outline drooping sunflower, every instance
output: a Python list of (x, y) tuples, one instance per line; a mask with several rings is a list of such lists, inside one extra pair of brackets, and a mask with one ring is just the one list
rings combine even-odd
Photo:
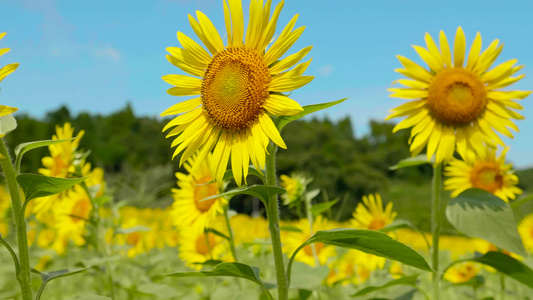
[(247, 176), (250, 160), (257, 169), (264, 168), (267, 149), (270, 140), (282, 148), (287, 148), (270, 116), (295, 115), (303, 110), (300, 104), (281, 93), (295, 90), (309, 83), (314, 77), (302, 75), (309, 65), (311, 60), (297, 64), (313, 47), (307, 47), (280, 60), (283, 56), (302, 34), (304, 27), (293, 29), (298, 16), (294, 16), (277, 38), (273, 41), (277, 21), (284, 3), (282, 0), (270, 15), (271, 1), (251, 1), (248, 28), (245, 35), (242, 5), (240, 0), (224, 1), (224, 11), (227, 41), (226, 47), (213, 24), (203, 13), (197, 12), (198, 21), (189, 15), (190, 24), (208, 51), (181, 32), (176, 33), (183, 48), (171, 47), (166, 49), (172, 55), (167, 55), (167, 59), (173, 64), (190, 75), (163, 75), (163, 80), (175, 86), (167, 91), (172, 96), (198, 96), (192, 99), (178, 103), (163, 112), (161, 116), (181, 114), (167, 124), (163, 131), (173, 128), (166, 137), (176, 137), (171, 146), (177, 146), (173, 157), (183, 152), (180, 165), (198, 151), (198, 162), (204, 159), (209, 151), (214, 149), (211, 167), (217, 181), (221, 181), (231, 155), (231, 164), (235, 180), (239, 186)]
[(199, 164), (197, 168), (193, 170), (192, 166), (197, 158), (194, 156), (185, 163), (185, 168), (190, 174), (176, 173), (179, 189), (173, 189), (172, 193), (174, 200), (172, 207), (171, 214), (174, 220), (174, 224), (179, 228), (193, 228), (201, 232), (209, 225), (209, 222), (215, 218), (217, 214), (223, 212), (223, 206), (227, 204), (227, 200), (222, 197), (204, 201), (202, 199), (222, 193), (222, 182), (213, 182), (214, 176), (210, 168), (210, 164), (212, 159), (211, 154), (208, 154), (204, 161)]
[[(7, 76), (13, 72), (18, 68), (19, 64), (20, 63), (13, 63), (8, 65), (7, 65), (0, 69), (0, 82)], [(2, 105), (0, 105), (0, 117), (11, 114), (12, 113), (18, 110), (18, 108), (11, 107)], [(8, 52), (12, 49), (8, 48), (1, 48), (0, 51), (0, 57)], [(0, 40), (7, 34), (4, 32), (0, 34)], [(4, 135), (0, 135), (1, 138)]]
[(367, 196), (363, 196), (363, 202), (358, 204), (351, 220), (351, 224), (354, 228), (378, 230), (391, 223), (398, 213), (392, 211), (393, 203), (389, 201), (384, 210), (382, 199), (379, 193), (374, 195), (371, 194)]
[(485, 190), (493, 194), (507, 202), (511, 199), (515, 199), (517, 194), (523, 193), (517, 186), (519, 179), (514, 173), (511, 164), (506, 164), (505, 157), (508, 148), (504, 149), (499, 157), (496, 157), (496, 149), (486, 148), (476, 156), (472, 155), (466, 155), (464, 161), (454, 158), (451, 159), (444, 173), (449, 178), (444, 181), (444, 189), (452, 191), (451, 197), (456, 197), (462, 192), (470, 188), (477, 188)]
[(425, 38), (427, 49), (419, 46), (413, 46), (424, 62), (429, 66), (429, 70), (402, 56), (397, 56), (405, 69), (396, 69), (395, 71), (410, 78), (394, 81), (407, 87), (388, 89), (394, 93), (390, 96), (413, 100), (391, 110), (391, 114), (385, 119), (408, 116), (394, 128), (394, 132), (411, 127), (410, 150), (413, 156), (418, 155), (427, 145), (427, 156), (429, 160), (435, 153), (435, 163), (452, 158), (455, 149), (463, 158), (469, 148), (481, 153), (486, 145), (493, 146), (503, 143), (496, 131), (512, 139), (512, 134), (508, 127), (518, 132), (518, 128), (511, 119), (522, 119), (524, 118), (513, 110), (524, 108), (514, 100), (525, 99), (531, 91), (503, 91), (499, 90), (523, 78), (524, 75), (511, 77), (524, 66), (515, 66), (517, 59), (509, 60), (489, 70), (504, 46), (499, 44), (499, 40), (494, 40), (485, 51), (480, 54), (482, 46), (481, 36), (478, 32), (465, 60), (466, 39), (462, 28), (458, 26), (453, 51), (453, 59), (446, 35), (441, 31), (439, 36), (440, 50), (430, 35), (426, 33)]

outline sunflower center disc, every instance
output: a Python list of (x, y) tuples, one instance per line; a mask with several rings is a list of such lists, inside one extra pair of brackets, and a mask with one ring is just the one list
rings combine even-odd
[(500, 167), (495, 163), (483, 163), (474, 167), (473, 172), (472, 170), (471, 180), (473, 187), (482, 189), (487, 191), (493, 193), (499, 189), (503, 186), (503, 178)]
[(218, 191), (216, 183), (204, 184), (211, 181), (211, 177), (207, 176), (204, 178), (200, 179), (194, 187), (194, 201), (197, 208), (201, 213), (208, 211), (217, 199), (213, 199), (202, 201), (201, 200), (206, 198), (210, 196), (217, 195)]
[(75, 204), (72, 209), (71, 214), (71, 220), (75, 223), (77, 223), (83, 220), (88, 219), (90, 210), (90, 202), (85, 200), (86, 199), (79, 199)]
[(205, 234), (205, 233), (197, 237), (196, 242), (195, 244), (197, 253), (204, 254), (202, 255), (206, 255), (210, 252), (209, 250), (213, 248), (215, 245), (215, 240), (212, 234), (210, 233)]
[(429, 87), (427, 103), (432, 114), (436, 119), (445, 124), (459, 126), (468, 124), (477, 119), (483, 112), (487, 103), (487, 93), (484, 84), (477, 74), (462, 68), (451, 68), (438, 73), (434, 78)]
[(239, 131), (248, 128), (251, 123), (255, 121), (264, 110), (263, 106), (269, 95), (268, 88), (271, 78), (268, 68), (264, 63), (261, 55), (253, 50), (240, 47), (234, 47), (225, 50), (215, 55), (212, 61), (208, 66), (204, 77), (201, 89), (202, 99), (204, 109), (214, 123), (228, 131)]

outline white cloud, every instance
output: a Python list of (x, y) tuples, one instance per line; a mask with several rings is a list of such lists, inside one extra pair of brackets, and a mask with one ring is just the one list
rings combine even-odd
[(118, 50), (111, 46), (104, 46), (104, 47), (97, 49), (94, 52), (95, 55), (101, 57), (106, 57), (111, 59), (114, 61), (118, 61), (121, 57), (121, 55)]
[(329, 64), (326, 65), (322, 67), (318, 68), (319, 73), (323, 76), (327, 76), (333, 73), (333, 66)]

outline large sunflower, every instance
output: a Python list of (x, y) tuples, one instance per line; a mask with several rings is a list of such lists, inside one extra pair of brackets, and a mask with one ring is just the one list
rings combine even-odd
[[(7, 76), (13, 72), (18, 68), (19, 64), (17, 63), (13, 63), (8, 65), (7, 65), (0, 69), (0, 82)], [(11, 107), (2, 105), (0, 105), (0, 117), (3, 116), (8, 115), (16, 111), (18, 108)], [(1, 48), (0, 51), (0, 57), (5, 54), (11, 50), (10, 48)], [(4, 32), (0, 34), (0, 40), (7, 34)]]
[(440, 43), (440, 51), (430, 35), (426, 33), (425, 38), (428, 49), (418, 46), (413, 46), (424, 62), (428, 64), (429, 70), (402, 56), (397, 56), (405, 69), (396, 69), (395, 71), (412, 79), (402, 79), (395, 81), (407, 87), (389, 89), (394, 97), (414, 100), (393, 109), (387, 119), (408, 116), (394, 128), (394, 132), (403, 129), (412, 127), (410, 142), (410, 149), (413, 155), (417, 155), (427, 146), (427, 156), (429, 160), (435, 153), (435, 162), (439, 163), (452, 157), (455, 150), (463, 157), (469, 148), (481, 153), (486, 145), (504, 144), (496, 132), (512, 138), (512, 134), (507, 127), (519, 131), (511, 119), (524, 119), (512, 109), (523, 109), (521, 105), (512, 100), (526, 98), (531, 91), (504, 91), (498, 90), (523, 78), (525, 76), (510, 77), (523, 67), (515, 65), (518, 60), (512, 59), (488, 70), (500, 53), (503, 47), (498, 40), (493, 41), (486, 50), (481, 53), (481, 35), (477, 33), (467, 58), (465, 59), (466, 40), (463, 30), (460, 26), (456, 32), (453, 57), (446, 36), (442, 30), (439, 37)]
[(448, 178), (444, 183), (444, 189), (452, 191), (451, 197), (455, 197), (465, 190), (472, 188), (477, 188), (485, 190), (493, 194), (507, 202), (511, 199), (515, 199), (517, 194), (521, 194), (523, 192), (516, 186), (519, 181), (512, 168), (512, 164), (505, 164), (505, 157), (508, 147), (503, 151), (499, 157), (496, 157), (496, 150), (487, 148), (477, 156), (471, 155), (466, 155), (465, 161), (454, 158), (451, 159), (444, 173)]
[(311, 61), (296, 65), (312, 48), (307, 47), (283, 59), (279, 60), (297, 40), (304, 31), (304, 27), (293, 29), (298, 16), (294, 16), (278, 37), (267, 49), (273, 38), (276, 28), (276, 23), (284, 2), (280, 1), (270, 17), (271, 1), (251, 1), (248, 28), (245, 35), (242, 5), (240, 0), (229, 0), (229, 5), (224, 0), (224, 10), (227, 40), (226, 46), (213, 24), (203, 13), (197, 12), (198, 21), (189, 15), (190, 24), (208, 51), (181, 32), (176, 33), (183, 48), (171, 47), (166, 49), (171, 53), (166, 57), (170, 62), (193, 77), (185, 75), (163, 75), (163, 80), (175, 86), (167, 91), (172, 96), (199, 96), (174, 105), (161, 114), (162, 116), (181, 114), (166, 125), (164, 131), (174, 127), (166, 137), (176, 137), (171, 146), (177, 146), (173, 157), (183, 152), (180, 165), (198, 151), (198, 162), (204, 159), (208, 153), (214, 148), (211, 166), (217, 181), (221, 181), (230, 157), (234, 178), (239, 186), (243, 176), (246, 180), (250, 160), (257, 169), (265, 168), (265, 154), (270, 140), (282, 148), (287, 148), (269, 115), (279, 116), (296, 114), (302, 111), (302, 107), (296, 102), (281, 93), (301, 88), (312, 80), (313, 76), (302, 76)]

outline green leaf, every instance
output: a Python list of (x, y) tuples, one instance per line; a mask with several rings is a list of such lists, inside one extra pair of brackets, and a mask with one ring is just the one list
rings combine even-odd
[(393, 222), (386, 226), (378, 230), (378, 231), (386, 233), (387, 232), (394, 231), (400, 229), (407, 228), (411, 228), (415, 230), (422, 236), (426, 243), (428, 250), (432, 247), (431, 246), (425, 234), (417, 227), (409, 221), (408, 220), (400, 219), (395, 219)]
[[(255, 267), (251, 267), (245, 264), (239, 263), (235, 263), (225, 262), (219, 264), (212, 269), (208, 271), (190, 272), (178, 272), (164, 275), (166, 276), (182, 278), (183, 277), (234, 277), (246, 279), (253, 282), (257, 284), (261, 287), (270, 295), (266, 286), (261, 280), (259, 276), (259, 269)], [(271, 300), (273, 298), (270, 296)]]
[(129, 234), (135, 232), (147, 232), (153, 230), (150, 227), (142, 225), (139, 225), (131, 227), (127, 228), (121, 228), (117, 229), (116, 234)]
[(531, 288), (533, 288), (533, 270), (523, 263), (508, 255), (504, 254), (500, 252), (488, 252), (480, 257), (469, 260), (487, 265), (512, 278), (518, 281)]
[(73, 140), (75, 138), (69, 138), (71, 139), (51, 140), (46, 140), (29, 142), (20, 144), (16, 147), (14, 152), (17, 157), (17, 160), (21, 160), (18, 158), (21, 157), (27, 152), (34, 149), (51, 145), (64, 142)]
[(433, 164), (433, 160), (429, 161), (428, 162), (427, 157), (424, 153), (424, 155), (419, 155), (417, 156), (404, 159), (397, 163), (397, 164), (388, 168), (391, 170), (395, 170), (403, 168), (411, 167), (426, 164)]
[(88, 177), (76, 178), (65, 178), (49, 177), (41, 175), (35, 174), (21, 174), (17, 176), (17, 181), (22, 189), (26, 197), (26, 202), (30, 201), (31, 199), (48, 196), (60, 193), (71, 188), (71, 187), (84, 181)]
[(305, 106), (303, 108), (304, 110), (298, 114), (291, 116), (282, 116), (275, 118), (275, 122), (277, 129), (281, 132), (282, 128), (291, 122), (299, 119), (311, 113), (322, 110), (341, 103), (347, 99), (349, 98), (345, 98), (343, 99), (331, 102), (324, 103)]
[(210, 232), (227, 240), (231, 239), (228, 236), (221, 232), (213, 228), (206, 228), (206, 231), (209, 232)]
[(533, 200), (533, 194), (528, 194), (530, 195), (523, 195), (514, 201), (510, 203), (510, 205), (512, 209), (516, 209), (518, 207), (532, 200)]
[(229, 197), (240, 194), (244, 194), (253, 196), (259, 198), (263, 203), (267, 204), (271, 195), (281, 194), (286, 192), (285, 189), (277, 186), (259, 185), (251, 185), (253, 186), (248, 186), (235, 189), (229, 191), (218, 195), (214, 195), (200, 200), (200, 202), (218, 198), (221, 197)]
[(1, 116), (0, 119), (0, 135), (3, 136), (7, 135), (10, 132), (16, 129), (17, 125), (16, 119), (10, 114), (9, 115)]
[[(253, 175), (259, 178), (264, 183), (266, 183), (266, 180), (264, 174), (263, 175), (262, 171), (258, 170), (253, 166), (249, 166), (249, 170), (248, 173), (249, 175)], [(223, 180), (224, 181), (225, 181), (233, 179), (233, 171), (230, 169), (229, 169), (224, 173)], [(213, 181), (209, 182), (211, 183), (215, 182)]]
[(326, 231), (318, 231), (295, 251), (289, 261), (287, 272), (290, 280), (291, 269), (292, 263), (297, 253), (306, 246), (313, 243), (322, 243), (350, 249), (355, 249), (363, 252), (390, 259), (395, 260), (404, 264), (418, 268), (425, 271), (433, 271), (422, 256), (412, 249), (404, 244), (393, 239), (387, 235), (378, 231), (358, 229), (334, 229)]
[(325, 202), (313, 205), (312, 204), (311, 211), (311, 212), (313, 216), (317, 216), (324, 212), (328, 210), (338, 202), (338, 199), (333, 200), (328, 202)]
[(1, 233), (0, 235), (0, 244), (3, 244), (11, 255), (14, 263), (15, 267), (16, 274), (19, 274), (20, 270), (20, 267), (19, 262), (17, 256), (15, 252), (7, 242), (3, 239)]
[(376, 286), (368, 286), (354, 294), (350, 296), (352, 297), (357, 297), (365, 295), (375, 291), (381, 290), (392, 286), (401, 285), (405, 285), (416, 286), (417, 280), (419, 274), (415, 274), (417, 275), (414, 275), (402, 277), (398, 279), (390, 281), (382, 285)]
[(42, 282), (37, 295), (35, 299), (40, 299), (41, 294), (45, 287), (48, 282), (57, 278), (65, 277), (74, 275), (80, 273), (84, 272), (91, 267), (85, 267), (87, 268), (77, 269), (79, 270), (70, 271), (67, 269), (44, 273), (32, 268), (31, 271), (35, 273), (40, 274), (42, 279)]
[(322, 285), (322, 283), (329, 273), (329, 268), (326, 266), (313, 267), (304, 263), (298, 262), (294, 264), (294, 276), (291, 282), (291, 288), (295, 289), (306, 290), (314, 290)]
[(523, 256), (527, 256), (520, 236), (517, 229), (517, 224), (510, 206), (506, 202), (486, 191), (479, 189), (469, 189), (460, 194), (459, 196), (451, 200), (446, 209), (446, 215), (451, 224), (459, 231), (471, 237), (475, 237), (484, 239), (498, 247)]

